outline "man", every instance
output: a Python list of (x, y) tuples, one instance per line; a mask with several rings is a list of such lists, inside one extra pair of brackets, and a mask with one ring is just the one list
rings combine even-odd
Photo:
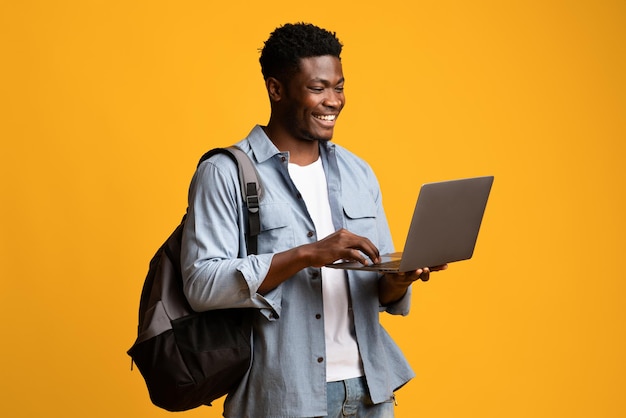
[(273, 32), (261, 51), (260, 63), (271, 105), (271, 114), (267, 126), (257, 126), (238, 144), (254, 161), (264, 186), (257, 254), (246, 254), (244, 208), (240, 198), (236, 167), (226, 156), (218, 155), (199, 166), (190, 186), (188, 219), (185, 226), (182, 250), (185, 291), (192, 307), (199, 311), (231, 307), (258, 307), (253, 326), (253, 358), (251, 367), (236, 390), (226, 398), (223, 414), (227, 417), (341, 417), (346, 416), (393, 417), (394, 391), (414, 376), (402, 353), (379, 323), (378, 316), (382, 309), (392, 314), (408, 314), (412, 281), (429, 279), (427, 267), (411, 273), (380, 276), (376, 273), (328, 269), (322, 266), (340, 259), (357, 260), (364, 264), (379, 261), (379, 253), (394, 251), (382, 204), (379, 185), (370, 167), (358, 157), (332, 142), (334, 127), (345, 103), (344, 79), (340, 57), (342, 46), (335, 34), (310, 24), (286, 24)]

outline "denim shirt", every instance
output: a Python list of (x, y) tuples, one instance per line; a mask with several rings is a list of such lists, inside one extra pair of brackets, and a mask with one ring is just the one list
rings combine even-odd
[[(260, 127), (256, 125), (248, 136), (238, 144), (254, 161), (263, 185), (263, 195), (260, 204), (261, 230), (258, 241), (258, 254), (247, 255), (245, 239), (246, 212), (241, 197), (236, 165), (225, 155), (217, 155), (201, 164), (194, 175), (189, 189), (189, 208), (182, 241), (182, 266), (186, 296), (196, 311), (235, 307), (251, 307), (259, 309), (253, 324), (253, 358), (251, 366), (237, 389), (229, 394), (224, 405), (226, 417), (309, 417), (326, 415), (326, 366), (321, 273), (319, 268), (305, 268), (264, 296), (256, 292), (267, 274), (274, 254), (317, 240), (315, 229), (304, 202), (290, 178), (288, 171), (289, 154), (278, 150)], [(399, 348), (379, 323), (379, 313), (384, 310), (392, 314), (408, 315), (412, 289), (399, 301), (390, 306), (380, 307), (378, 295), (378, 273), (347, 271), (348, 283), (354, 317), (355, 332), (372, 401), (378, 403), (391, 400), (394, 391), (415, 376)], [(378, 182), (369, 165), (342, 147), (330, 142), (320, 144), (320, 152), (327, 179), (330, 204), (334, 226), (369, 238), (382, 253), (393, 252), (393, 246), (382, 204)]]

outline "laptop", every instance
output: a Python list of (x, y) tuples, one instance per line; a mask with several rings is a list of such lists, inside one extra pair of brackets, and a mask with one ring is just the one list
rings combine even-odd
[(484, 176), (423, 184), (419, 193), (403, 252), (381, 255), (381, 263), (364, 265), (358, 262), (347, 262), (339, 261), (325, 266), (332, 268), (386, 272), (405, 272), (427, 267), (433, 267), (472, 258), (483, 216), (494, 178), (493, 176)]

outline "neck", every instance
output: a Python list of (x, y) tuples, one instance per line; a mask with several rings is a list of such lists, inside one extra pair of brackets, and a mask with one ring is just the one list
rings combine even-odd
[(262, 127), (266, 134), (278, 149), (282, 152), (289, 152), (291, 163), (303, 166), (308, 165), (316, 161), (319, 157), (319, 144), (318, 140), (303, 140), (295, 138), (283, 129), (277, 128), (270, 123), (268, 126)]

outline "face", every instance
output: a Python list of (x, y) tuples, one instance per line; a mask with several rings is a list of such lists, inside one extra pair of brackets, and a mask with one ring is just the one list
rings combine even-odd
[(284, 93), (281, 98), (282, 121), (290, 135), (296, 139), (310, 141), (314, 140), (325, 141), (332, 139), (335, 123), (345, 103), (344, 90), (344, 80), (341, 62), (336, 56), (320, 56), (301, 59), (300, 68), (286, 83)]

